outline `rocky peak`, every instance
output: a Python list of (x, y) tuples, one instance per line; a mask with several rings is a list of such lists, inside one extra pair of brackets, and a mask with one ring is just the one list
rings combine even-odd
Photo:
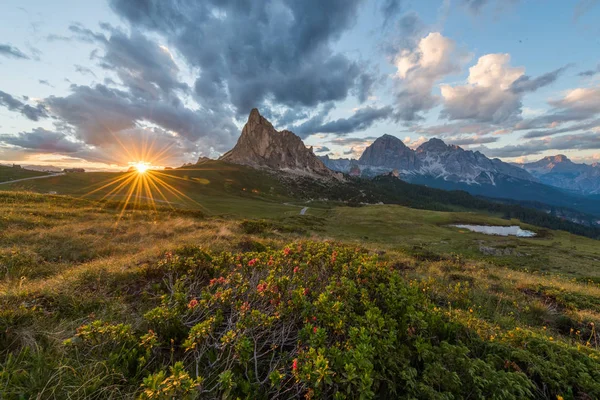
[(458, 146), (450, 146), (440, 139), (436, 138), (433, 138), (428, 141), (420, 145), (416, 150), (419, 153), (425, 153), (429, 152), (440, 153), (444, 152), (450, 149), (458, 149)]
[(285, 170), (289, 172), (327, 177), (338, 176), (328, 169), (314, 154), (311, 149), (307, 148), (299, 137), (292, 132), (287, 130), (277, 131), (268, 120), (261, 116), (256, 108), (251, 111), (247, 122), (243, 128), (240, 138), (234, 148), (219, 158), (223, 161), (260, 168), (279, 170)]
[(368, 146), (359, 159), (359, 164), (381, 167), (389, 167), (393, 169), (406, 170), (416, 168), (417, 159), (413, 151), (404, 144), (401, 140), (394, 136), (386, 134), (376, 139), (370, 146)]

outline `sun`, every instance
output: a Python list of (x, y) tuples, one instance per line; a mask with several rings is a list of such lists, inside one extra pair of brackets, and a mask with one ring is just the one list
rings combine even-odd
[(140, 174), (144, 174), (148, 171), (150, 167), (150, 163), (146, 162), (140, 162), (131, 162), (129, 163), (132, 168), (133, 169)]

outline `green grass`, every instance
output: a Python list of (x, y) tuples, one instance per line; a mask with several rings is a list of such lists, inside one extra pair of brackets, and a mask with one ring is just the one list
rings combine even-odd
[[(157, 207), (122, 208), (118, 201), (100, 202), (100, 196), (82, 197), (89, 186), (119, 175), (105, 173), (76, 174), (32, 181), (29, 189), (44, 193), (54, 190), (62, 195), (0, 191), (0, 398), (132, 398), (161, 390), (176, 398), (197, 393), (197, 372), (205, 381), (206, 397), (272, 397), (285, 390), (325, 397), (342, 390), (349, 397), (395, 397), (408, 392), (414, 398), (489, 397), (491, 393), (508, 398), (593, 398), (599, 395), (597, 385), (600, 342), (595, 328), (600, 324), (600, 248), (597, 241), (559, 231), (551, 231), (481, 213), (424, 211), (398, 206), (345, 207), (290, 199), (269, 175), (259, 175), (254, 186), (251, 171), (225, 171), (204, 167), (172, 172), (182, 179), (170, 178), (193, 200), (181, 205), (159, 203)], [(518, 225), (541, 233), (537, 238), (492, 237), (447, 226), (453, 223)], [(214, 324), (210, 341), (197, 343), (206, 353), (186, 350), (193, 327), (220, 313), (230, 318)], [(265, 325), (250, 331), (240, 313), (246, 302), (262, 314)], [(258, 337), (257, 363), (243, 364), (249, 334)], [(479, 251), (480, 245), (515, 250), (511, 256), (486, 256)], [(294, 338), (282, 348), (265, 347), (272, 335)], [(298, 359), (302, 376), (295, 377), (291, 360)], [(168, 392), (167, 385), (176, 379), (182, 391)], [(310, 206), (306, 216), (297, 215), (302, 206)], [(191, 299), (207, 302), (188, 308)], [(233, 358), (223, 343), (232, 343)], [(279, 303), (262, 298), (264, 291)], [(258, 269), (246, 267), (254, 258)], [(285, 308), (288, 299), (298, 308)], [(283, 249), (293, 249), (288, 260)], [(224, 284), (209, 283), (222, 277)], [(262, 383), (256, 383), (255, 367)]]
[[(584, 280), (590, 278), (600, 282), (600, 246), (597, 241), (560, 231), (552, 231), (522, 223), (517, 220), (508, 220), (472, 212), (440, 212), (414, 209), (390, 205), (356, 207), (342, 207), (334, 209), (330, 215), (326, 233), (337, 239), (388, 247), (419, 255), (425, 249), (430, 256), (456, 254), (476, 260), (484, 260), (494, 264), (523, 270), (558, 273)], [(515, 225), (537, 232), (538, 237), (528, 238), (491, 236), (448, 226), (452, 224)], [(484, 255), (479, 248), (488, 247), (499, 249), (509, 248), (511, 255)]]
[(5, 166), (0, 166), (0, 182), (5, 182), (13, 180), (42, 176), (48, 175), (48, 172), (35, 171), (21, 168), (17, 168)]

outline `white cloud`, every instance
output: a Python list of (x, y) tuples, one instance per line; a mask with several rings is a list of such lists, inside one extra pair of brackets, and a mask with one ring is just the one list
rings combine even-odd
[(403, 49), (395, 58), (394, 63), (397, 69), (396, 76), (399, 80), (400, 88), (398, 95), (399, 117), (405, 120), (413, 120), (419, 118), (418, 113), (432, 108), (440, 101), (432, 92), (433, 87), (436, 82), (448, 75), (460, 72), (461, 65), (471, 57), (467, 53), (457, 48), (455, 42), (438, 32), (431, 32), (420, 40), (414, 49)]
[(513, 83), (525, 75), (525, 67), (510, 67), (510, 54), (490, 54), (480, 57), (476, 65), (470, 68), (466, 85), (453, 86), (447, 85), (441, 85), (441, 92), (444, 102), (443, 115), (451, 119), (470, 119), (482, 122), (503, 123), (521, 114), (521, 99), (522, 95), (511, 90)]

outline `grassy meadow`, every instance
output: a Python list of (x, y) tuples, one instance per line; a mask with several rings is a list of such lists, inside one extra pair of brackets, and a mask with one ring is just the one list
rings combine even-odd
[[(0, 186), (0, 398), (78, 399), (91, 398), (408, 398), (585, 399), (600, 398), (600, 347), (596, 327), (600, 322), (600, 242), (476, 212), (438, 212), (388, 205), (350, 207), (324, 202), (305, 203), (291, 199), (278, 181), (255, 171), (197, 167), (163, 172), (161, 178), (186, 196), (165, 192), (162, 202), (124, 207), (119, 196), (103, 200), (109, 189), (89, 193), (124, 173), (73, 174)], [(487, 236), (447, 226), (453, 223), (516, 225), (539, 233), (533, 238)], [(480, 247), (509, 250), (499, 255), (485, 255)], [(304, 217), (298, 214), (303, 206), (310, 207)]]
[(10, 166), (4, 166), (0, 165), (0, 182), (8, 182), (6, 181), (21, 179), (48, 175), (48, 172), (35, 171), (21, 168), (17, 168)]

